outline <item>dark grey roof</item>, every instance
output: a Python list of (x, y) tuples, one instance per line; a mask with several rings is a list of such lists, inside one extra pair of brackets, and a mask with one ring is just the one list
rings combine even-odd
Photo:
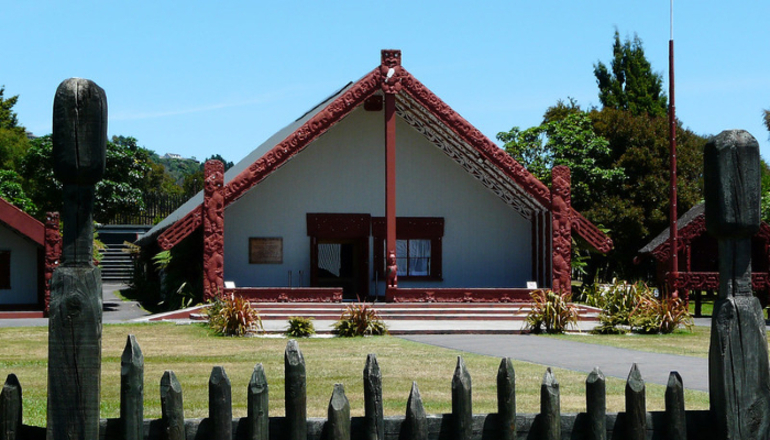
[[(345, 86), (316, 105), (297, 119), (270, 137), (232, 167), (225, 174), (224, 179), (225, 185), (255, 162), (325, 108), (327, 104), (343, 94), (355, 83), (349, 81)], [(148, 243), (150, 239), (154, 238), (177, 221), (183, 218), (197, 207), (203, 203), (203, 191), (200, 191), (186, 202), (147, 232), (138, 238), (136, 242), (141, 245)]]
[[(677, 230), (680, 230), (701, 215), (705, 215), (705, 203), (701, 202), (682, 215), (677, 221)], [(650, 253), (670, 238), (670, 227), (668, 227), (641, 249), (638, 252), (644, 254), (646, 253)]]

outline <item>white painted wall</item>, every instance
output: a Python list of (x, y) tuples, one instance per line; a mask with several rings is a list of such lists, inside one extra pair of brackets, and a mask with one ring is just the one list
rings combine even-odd
[[(293, 275), (293, 285), (297, 287), (299, 270), (304, 272), (303, 286), (308, 286), (310, 275), (310, 242), (306, 227), (306, 213), (366, 213), (378, 218), (384, 216), (384, 116), (382, 112), (367, 112), (359, 108), (265, 180), (225, 210), (225, 280), (235, 282), (237, 286), (287, 286), (289, 270)], [(440, 150), (398, 118), (397, 123), (397, 216), (442, 217), (446, 220), (443, 244), (443, 282), (399, 282), (400, 287), (522, 287), (531, 277), (531, 224), (504, 203)], [(283, 265), (248, 264), (248, 237), (283, 237)], [(385, 294), (382, 282), (377, 292)]]
[(0, 250), (11, 250), (11, 290), (0, 289), (0, 304), (34, 304), (38, 303), (37, 251), (38, 245), (0, 223)]

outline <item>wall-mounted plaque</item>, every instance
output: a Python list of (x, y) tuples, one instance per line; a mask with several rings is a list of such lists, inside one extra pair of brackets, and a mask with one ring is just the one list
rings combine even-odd
[(282, 264), (283, 256), (282, 237), (275, 238), (251, 237), (249, 240), (249, 264)]

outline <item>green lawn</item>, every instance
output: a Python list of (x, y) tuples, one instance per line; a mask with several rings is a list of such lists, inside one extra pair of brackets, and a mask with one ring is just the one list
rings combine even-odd
[[(182, 384), (185, 413), (187, 418), (207, 417), (207, 385), (212, 366), (223, 365), (233, 385), (234, 417), (246, 416), (246, 387), (255, 363), (263, 362), (270, 388), (270, 415), (283, 416), (283, 355), (287, 340), (275, 338), (227, 338), (215, 336), (202, 326), (181, 326), (170, 324), (105, 325), (103, 335), (102, 395), (101, 417), (116, 418), (119, 413), (119, 389), (120, 357), (128, 334), (135, 334), (145, 356), (145, 418), (160, 417), (159, 382), (164, 370), (173, 370)], [(300, 346), (307, 364), (309, 417), (325, 417), (334, 383), (344, 383), (353, 416), (363, 415), (363, 396), (362, 373), (367, 353), (376, 353), (383, 375), (383, 401), (386, 415), (404, 414), (406, 400), (413, 380), (417, 381), (428, 413), (451, 413), (451, 378), (459, 352), (407, 341), (393, 337), (346, 338), (300, 340)], [(23, 387), (25, 423), (38, 426), (45, 425), (47, 349), (47, 328), (0, 328), (0, 374), (16, 373)], [(496, 412), (496, 373), (501, 359), (464, 353), (463, 357), (473, 379), (474, 413)], [(545, 366), (515, 361), (517, 380), (517, 404), (520, 413), (539, 413), (539, 389)], [(585, 411), (584, 381), (587, 375), (563, 370), (554, 370), (562, 393), (561, 408), (564, 413)], [(624, 380), (607, 378), (608, 411), (624, 411)], [(647, 384), (648, 410), (661, 410), (664, 406), (664, 386)], [(708, 409), (708, 393), (687, 391), (687, 409)]]

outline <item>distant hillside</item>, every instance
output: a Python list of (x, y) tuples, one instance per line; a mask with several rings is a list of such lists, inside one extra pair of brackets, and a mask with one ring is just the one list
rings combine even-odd
[(166, 170), (174, 179), (178, 185), (181, 185), (185, 177), (199, 171), (201, 164), (196, 160), (183, 158), (179, 159), (173, 158), (160, 158), (157, 154), (153, 154), (152, 160), (157, 163), (163, 165)]

